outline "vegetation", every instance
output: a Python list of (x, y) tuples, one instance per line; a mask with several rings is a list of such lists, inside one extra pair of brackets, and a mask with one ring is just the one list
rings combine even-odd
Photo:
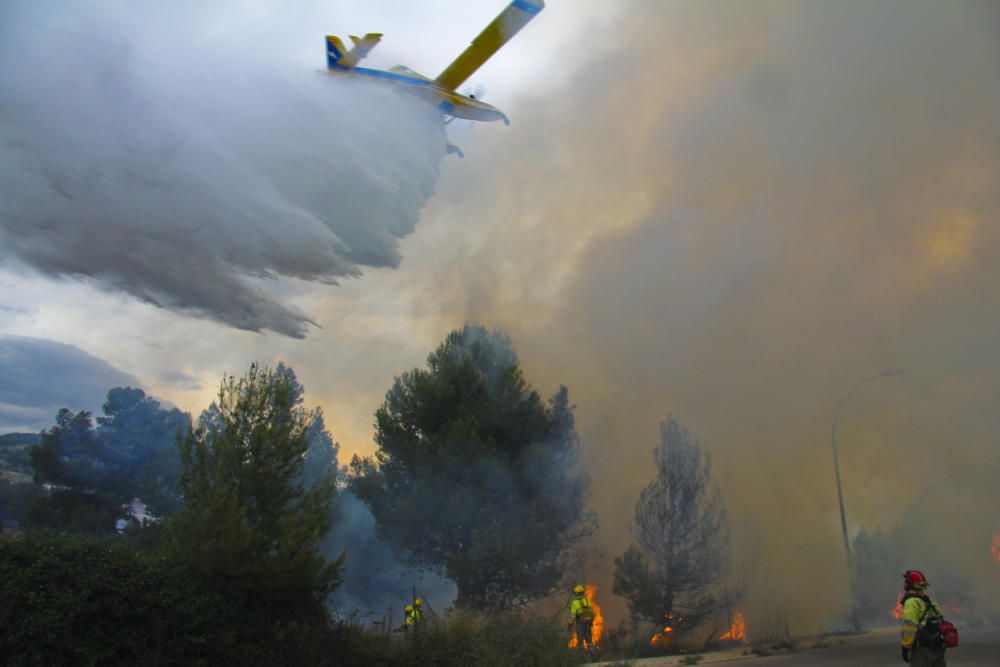
[(30, 506), (45, 494), (39, 486), (29, 483), (19, 483), (0, 478), (0, 528), (18, 525), (23, 522), (25, 514)]
[[(577, 468), (578, 444), (565, 388), (544, 403), (523, 379), (507, 338), (469, 327), (452, 335), (433, 356), (431, 372), (415, 371), (399, 381), (376, 416), (382, 450), (376, 461), (356, 462), (354, 483), (376, 507), (378, 486), (408, 480), (419, 493), (408, 497), (407, 509), (420, 502), (441, 510), (457, 479), (462, 519), (481, 522), (468, 532), (418, 512), (435, 545), (462, 538), (446, 561), (430, 561), (465, 582), (464, 608), (490, 607), (490, 613), (456, 610), (408, 635), (383, 625), (380, 632), (332, 617), (327, 605), (343, 574), (344, 557), (325, 559), (319, 547), (333, 520), (337, 447), (325, 429), (321, 412), (303, 408), (303, 391), (291, 369), (280, 365), (273, 371), (252, 366), (245, 376), (224, 378), (216, 401), (192, 427), (188, 415), (165, 409), (138, 389), (113, 388), (95, 425), (89, 413), (63, 409), (30, 450), (18, 440), (36, 483), (0, 482), (0, 516), (21, 529), (0, 533), (0, 652), (6, 665), (356, 665), (573, 665), (581, 660), (558, 621), (498, 610), (552, 591), (571, 561), (573, 543), (594, 527), (582, 506), (588, 481)], [(134, 498), (146, 503), (152, 518), (119, 534), (114, 522), (130, 516)], [(409, 441), (402, 435), (413, 426), (426, 436)], [(383, 534), (396, 529), (390, 515), (383, 515)], [(436, 466), (448, 455), (456, 455), (456, 465)], [(411, 422), (410, 407), (419, 407), (420, 414)]]
[(337, 664), (347, 667), (430, 665), (450, 666), (517, 667), (569, 666), (582, 663), (580, 652), (568, 649), (566, 633), (557, 622), (513, 613), (486, 614), (480, 612), (456, 611), (440, 622), (428, 625), (412, 636), (394, 635), (394, 640), (364, 631), (356, 626), (344, 625), (335, 630), (339, 651)]
[(28, 534), (16, 539), (0, 538), (0, 628), (0, 652), (6, 665), (170, 665), (261, 664), (261, 658), (270, 657), (273, 638), (265, 619), (240, 606), (213, 589), (178, 563), (134, 550), (122, 539), (87, 539), (80, 537), (44, 537)]
[(309, 433), (317, 415), (305, 410), (293, 376), (253, 366), (244, 377), (224, 379), (216, 402), (204, 415), (198, 428), (191, 430), (181, 444), (180, 488), (185, 505), (169, 518), (165, 549), (173, 558), (218, 583), (240, 604), (259, 606), (273, 613), (316, 613), (327, 596), (339, 583), (343, 558), (328, 564), (316, 544), (331, 525), (335, 468), (306, 485), (302, 470), (309, 448)]
[(151, 514), (163, 516), (180, 504), (176, 483), (180, 465), (176, 453), (176, 440), (180, 431), (188, 423), (188, 417), (176, 409), (164, 410), (157, 401), (146, 396), (141, 389), (115, 388), (109, 392), (96, 428), (88, 411), (74, 412), (65, 408), (57, 413), (55, 425), (41, 434), (40, 442), (29, 450), (36, 483), (48, 485), (52, 491), (36, 499), (25, 513), (25, 523), (30, 527), (72, 532), (98, 536), (115, 534), (117, 520), (131, 518), (131, 501), (138, 499), (146, 504)]
[(9, 433), (0, 436), (0, 477), (7, 476), (13, 477), (24, 476), (30, 477), (32, 473), (29, 457), (30, 447), (38, 443), (39, 437), (38, 433)]
[(513, 614), (491, 616), (459, 612), (411, 637), (370, 633), (353, 624), (331, 624), (322, 613), (299, 619), (276, 619), (263, 607), (241, 604), (218, 587), (216, 582), (176, 560), (136, 550), (124, 540), (26, 534), (16, 539), (0, 537), (0, 627), (0, 653), (9, 667), (33, 665), (61, 666), (120, 665), (297, 665), (321, 667), (406, 667), (413, 665), (511, 667), (579, 664), (579, 656), (565, 647), (566, 637), (556, 623)]
[(633, 529), (634, 543), (628, 547), (622, 556), (615, 559), (614, 592), (625, 597), (632, 617), (660, 627), (670, 624), (676, 633), (689, 631), (716, 613), (724, 603), (718, 593), (719, 584), (727, 569), (729, 550), (729, 534), (723, 500), (717, 484), (712, 476), (710, 455), (675, 419), (671, 418), (661, 426), (661, 443), (653, 452), (657, 476), (644, 488), (636, 505)]
[(546, 404), (525, 380), (509, 337), (468, 325), (451, 333), (428, 358), (427, 369), (415, 369), (397, 378), (376, 414), (376, 457), (351, 461), (351, 489), (370, 507), (382, 536), (412, 564), (440, 571), (458, 585), (457, 608), (485, 610), (506, 609), (554, 592), (572, 569), (573, 546), (594, 528), (592, 517), (583, 509), (588, 480), (578, 467), (578, 444), (568, 392), (563, 386)]

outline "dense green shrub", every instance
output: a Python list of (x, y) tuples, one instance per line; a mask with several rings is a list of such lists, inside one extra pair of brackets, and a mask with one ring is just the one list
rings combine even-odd
[(0, 653), (4, 667), (118, 665), (294, 665), (304, 667), (411, 667), (416, 664), (496, 667), (573, 665), (579, 662), (579, 654), (566, 648), (567, 634), (557, 624), (541, 619), (513, 614), (492, 615), (457, 612), (439, 623), (428, 623), (414, 636), (382, 635), (348, 623), (332, 626), (323, 608), (303, 609), (297, 617), (278, 617), (265, 601), (255, 605), (242, 604), (223, 593), (225, 586), (196, 575), (188, 566), (136, 548), (133, 542), (119, 538), (100, 540), (69, 536), (54, 537), (28, 533), (18, 537), (0, 536)]
[[(315, 633), (308, 624), (268, 620), (259, 610), (239, 608), (183, 566), (134, 549), (121, 540), (93, 540), (75, 537), (47, 537), (28, 535), (18, 538), (0, 537), (0, 654), (5, 665), (170, 665), (283, 664), (300, 659), (302, 652), (295, 647), (313, 645), (309, 635)], [(320, 618), (320, 632), (326, 632), (325, 618)]]

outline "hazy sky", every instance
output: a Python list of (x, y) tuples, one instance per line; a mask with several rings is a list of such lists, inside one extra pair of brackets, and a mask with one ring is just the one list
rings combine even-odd
[[(850, 526), (891, 529), (923, 502), (953, 531), (953, 563), (974, 575), (980, 600), (999, 599), (1000, 574), (988, 560), (990, 535), (999, 529), (1000, 269), (1000, 76), (1000, 8), (994, 2), (594, 2), (555, 0), (469, 82), (510, 115), (513, 125), (452, 123), (446, 130), (467, 158), (440, 158), (438, 126), (393, 96), (310, 76), (323, 65), (322, 34), (386, 33), (368, 64), (387, 67), (400, 61), (433, 77), (505, 4), (504, 0), (284, 3), (180, 4), (160, 18), (161, 33), (149, 42), (134, 26), (149, 7), (57, 2), (60, 29), (72, 33), (95, 16), (117, 16), (101, 33), (116, 50), (84, 49), (109, 69), (79, 75), (87, 132), (59, 125), (59, 138), (36, 130), (48, 117), (1, 114), (0, 184), (22, 208), (1, 208), (0, 332), (71, 344), (139, 378), (148, 391), (195, 412), (208, 404), (223, 372), (240, 372), (254, 360), (291, 364), (346, 454), (371, 452), (372, 415), (395, 375), (419, 365), (447, 332), (470, 321), (510, 332), (531, 382), (545, 394), (566, 383), (574, 400), (601, 528), (592, 576), (607, 590), (611, 557), (625, 550), (631, 506), (650, 476), (658, 423), (671, 413), (709, 448), (731, 513), (739, 560), (752, 565), (757, 618), (779, 607), (792, 614), (797, 630), (816, 630), (832, 615), (805, 592), (828, 586), (834, 613), (847, 600), (829, 442), (834, 407), (851, 385), (887, 367), (904, 367), (907, 373), (865, 386), (844, 409), (839, 432)], [(51, 197), (30, 198), (19, 133), (27, 127), (35, 152), (70, 171), (70, 195), (85, 196), (88, 174), (107, 173), (130, 209), (115, 210), (116, 196), (47, 212)], [(38, 69), (52, 60), (5, 19), (0, 37), (16, 36), (27, 53), (19, 63), (3, 65), (1, 81), (41, 100), (79, 71)], [(134, 107), (88, 88), (123, 79)], [(168, 56), (181, 34), (192, 44), (174, 65)], [(121, 79), (116, 52), (131, 63)]]

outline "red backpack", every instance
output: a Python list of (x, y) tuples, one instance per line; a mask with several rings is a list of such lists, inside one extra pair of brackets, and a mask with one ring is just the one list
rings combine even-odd
[(959, 646), (959, 636), (958, 629), (950, 622), (942, 619), (940, 623), (940, 629), (943, 645), (946, 648), (951, 648)]
[(910, 597), (917, 597), (925, 602), (925, 610), (919, 621), (920, 625), (916, 638), (919, 645), (930, 648), (953, 648), (959, 646), (959, 637), (958, 630), (953, 624), (937, 614), (930, 615), (934, 607), (930, 599), (926, 595), (915, 593), (908, 593), (902, 600), (903, 605)]

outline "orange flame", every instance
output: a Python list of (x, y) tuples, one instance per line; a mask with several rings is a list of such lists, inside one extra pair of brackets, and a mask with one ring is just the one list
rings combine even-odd
[(743, 613), (738, 610), (735, 614), (733, 622), (730, 631), (720, 637), (720, 640), (731, 640), (745, 642), (746, 640), (746, 631), (745, 618)]
[(997, 532), (993, 537), (991, 547), (991, 551), (994, 559), (1000, 564), (1000, 532)]
[(898, 620), (902, 619), (904, 614), (904, 610), (902, 602), (903, 597), (904, 593), (900, 593), (897, 600), (897, 604), (891, 613), (894, 618)]
[(673, 628), (669, 626), (665, 626), (661, 632), (659, 632), (652, 637), (650, 641), (650, 646), (661, 648), (666, 648), (670, 642), (670, 636), (673, 631)]
[[(603, 618), (600, 606), (596, 602), (594, 598), (596, 591), (596, 586), (590, 585), (585, 586), (585, 596), (593, 609), (595, 616), (592, 625), (592, 637), (594, 645), (599, 645), (603, 630)], [(568, 648), (577, 648), (578, 642), (575, 631), (568, 644)]]

